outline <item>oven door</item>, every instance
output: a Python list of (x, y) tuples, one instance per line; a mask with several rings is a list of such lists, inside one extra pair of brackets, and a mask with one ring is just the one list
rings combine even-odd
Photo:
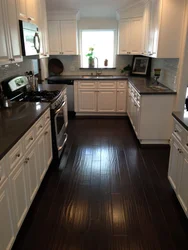
[(58, 108), (55, 112), (54, 122), (55, 126), (55, 130), (57, 146), (58, 151), (61, 150), (65, 142), (64, 143), (65, 137), (65, 133), (67, 125), (67, 121), (66, 108), (66, 101), (65, 99), (59, 109)]

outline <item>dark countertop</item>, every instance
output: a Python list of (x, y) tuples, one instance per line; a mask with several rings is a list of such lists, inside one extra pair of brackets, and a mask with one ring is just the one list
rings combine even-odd
[(84, 77), (80, 75), (81, 76), (77, 76), (71, 75), (72, 76), (67, 75), (61, 76), (52, 76), (47, 79), (52, 82), (61, 84), (63, 83), (70, 84), (66, 81), (83, 80), (128, 80), (136, 89), (140, 94), (145, 95), (170, 95), (174, 94), (175, 96), (176, 92), (172, 90), (160, 83), (158, 85), (154, 83), (154, 82), (153, 78), (149, 77), (150, 78), (142, 77), (137, 77), (129, 76), (129, 77), (121, 75), (119, 76), (106, 76), (104, 75), (96, 77), (97, 76), (91, 76), (89, 75)]
[(153, 78), (137, 77), (129, 77), (128, 79), (130, 83), (140, 94), (145, 95), (162, 95), (167, 94), (167, 95), (171, 94), (175, 95), (176, 93), (176, 92), (172, 90), (160, 83), (158, 84), (154, 83), (154, 82)]
[(46, 82), (45, 80), (42, 84), (38, 84), (38, 90), (41, 91), (45, 90), (50, 91), (58, 90), (62, 91), (61, 90), (63, 91), (67, 86), (66, 84), (48, 84), (47, 80)]
[(183, 111), (185, 112), (173, 112), (172, 115), (188, 132), (188, 111)]
[(51, 104), (46, 103), (42, 103), (22, 102), (17, 102), (13, 103), (11, 108), (5, 109), (0, 109), (0, 159), (2, 159), (5, 154), (16, 144), (19, 140), (32, 126), (40, 117), (47, 109), (50, 105)]

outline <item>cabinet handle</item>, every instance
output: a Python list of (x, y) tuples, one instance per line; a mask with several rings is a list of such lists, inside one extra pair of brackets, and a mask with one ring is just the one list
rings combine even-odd
[(30, 159), (28, 158), (26, 158), (24, 162), (26, 165)]
[(174, 130), (175, 133), (178, 133), (178, 130)]
[(20, 153), (16, 154), (16, 157), (19, 158), (20, 157)]
[(188, 148), (188, 143), (186, 145)]
[(45, 134), (46, 136), (48, 133), (48, 131), (46, 131)]
[(30, 17), (26, 18), (30, 21), (33, 19)]
[(40, 124), (39, 128), (43, 128), (42, 124), (41, 126)]
[(32, 137), (28, 140), (33, 141), (35, 139)]

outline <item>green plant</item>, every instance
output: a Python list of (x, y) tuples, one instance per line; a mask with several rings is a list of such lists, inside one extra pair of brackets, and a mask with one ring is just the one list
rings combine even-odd
[(94, 48), (92, 47), (89, 48), (89, 53), (85, 55), (90, 58), (94, 58)]
[(121, 71), (121, 73), (124, 73), (128, 71), (132, 71), (130, 70), (132, 69), (130, 65), (128, 63), (128, 65), (124, 67)]

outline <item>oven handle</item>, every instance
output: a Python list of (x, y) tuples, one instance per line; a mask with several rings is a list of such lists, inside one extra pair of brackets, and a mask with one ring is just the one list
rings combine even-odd
[(59, 113), (62, 107), (65, 106), (66, 102), (64, 101), (61, 106), (60, 108), (55, 111), (55, 115)]
[(68, 138), (68, 134), (66, 132), (65, 134), (65, 139), (62, 145), (63, 146), (59, 146), (58, 149), (59, 152), (64, 146)]

